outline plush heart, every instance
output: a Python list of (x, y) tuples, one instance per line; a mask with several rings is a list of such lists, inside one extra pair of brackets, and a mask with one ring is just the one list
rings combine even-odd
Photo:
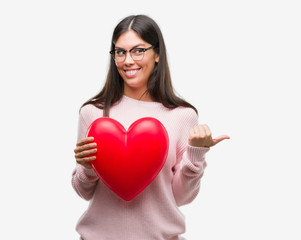
[(111, 118), (103, 117), (95, 120), (89, 127), (87, 133), (87, 137), (92, 136), (97, 144), (96, 160), (90, 163), (102, 181), (114, 192), (123, 199), (127, 201), (131, 200), (146, 188), (155, 178), (161, 170), (165, 163), (168, 153), (169, 141), (167, 131), (161, 122), (154, 118), (146, 117), (135, 121), (127, 130), (117, 121)]

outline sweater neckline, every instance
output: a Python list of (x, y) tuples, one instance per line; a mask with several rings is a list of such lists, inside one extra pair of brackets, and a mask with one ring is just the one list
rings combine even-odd
[(122, 101), (124, 101), (134, 103), (141, 105), (156, 106), (161, 105), (163, 104), (159, 102), (149, 101), (145, 101), (139, 100), (129, 97), (125, 95), (123, 95)]

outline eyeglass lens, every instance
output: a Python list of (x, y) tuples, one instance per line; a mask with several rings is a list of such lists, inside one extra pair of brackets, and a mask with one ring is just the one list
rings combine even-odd
[[(132, 58), (134, 60), (138, 61), (143, 59), (144, 55), (145, 49), (141, 48), (134, 48), (129, 51)], [(127, 51), (122, 49), (116, 49), (114, 55), (114, 57), (115, 61), (119, 62), (123, 62), (124, 61), (126, 57)]]

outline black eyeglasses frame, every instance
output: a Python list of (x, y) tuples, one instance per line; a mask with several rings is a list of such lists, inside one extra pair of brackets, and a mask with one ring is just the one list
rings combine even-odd
[[(142, 51), (144, 52), (142, 53), (144, 53), (149, 50), (152, 49), (156, 48), (156, 45), (152, 45), (151, 47), (147, 48), (143, 48), (133, 47), (133, 48), (129, 50), (125, 50), (121, 48), (118, 48), (118, 50), (122, 50), (126, 52), (124, 53), (129, 52), (132, 58), (131, 51), (134, 49), (138, 49)], [(112, 56), (115, 61), (114, 54), (116, 50), (117, 49), (114, 49), (109, 52)], [(136, 60), (134, 61), (138, 61), (140, 60)], [(143, 59), (142, 57), (141, 61)], [(123, 62), (125, 60), (124, 58)], [(125, 55), (126, 57), (126, 54)], [(143, 56), (144, 58), (144, 55)]]

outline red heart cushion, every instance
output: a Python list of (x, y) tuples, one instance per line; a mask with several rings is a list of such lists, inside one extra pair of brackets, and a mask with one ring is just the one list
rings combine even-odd
[(155, 178), (161, 170), (165, 163), (167, 157), (169, 141), (167, 131), (161, 122), (154, 118), (147, 117), (139, 119), (132, 124), (127, 131), (119, 122), (111, 118), (103, 117), (95, 120), (89, 127), (87, 133), (87, 137), (92, 136), (97, 144), (96, 160), (90, 163), (102, 181), (114, 192), (123, 199), (127, 201), (132, 199), (146, 188)]

